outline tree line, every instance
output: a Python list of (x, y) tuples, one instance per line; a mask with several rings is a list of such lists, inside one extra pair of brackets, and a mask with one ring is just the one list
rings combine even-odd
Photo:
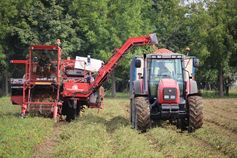
[[(145, 35), (154, 32), (158, 33), (159, 43), (159, 47), (165, 47), (177, 53), (185, 53), (185, 47), (191, 48), (190, 54), (198, 57), (201, 61), (201, 66), (198, 71), (197, 78), (201, 87), (211, 88), (216, 90), (222, 96), (228, 93), (228, 87), (236, 80), (237, 64), (237, 0), (207, 0), (194, 3), (181, 4), (179, 0), (102, 0), (98, 1), (78, 0), (40, 0), (36, 1), (32, 0), (9, 0), (0, 2), (0, 74), (0, 82), (1, 80), (0, 89), (6, 91), (8, 87), (6, 84), (11, 76), (15, 76), (21, 74), (22, 70), (18, 67), (14, 67), (8, 62), (12, 59), (25, 59), (28, 47), (33, 44), (54, 44), (57, 38), (61, 39), (63, 51), (63, 58), (70, 56), (74, 58), (76, 55), (81, 56), (85, 56), (89, 54), (94, 58), (98, 58), (105, 61), (111, 56), (112, 52), (115, 48), (120, 47), (127, 38), (136, 36)], [(145, 47), (132, 50), (122, 61), (112, 75), (112, 83), (109, 82), (109, 87), (116, 87), (116, 82), (120, 91), (125, 90), (129, 77), (129, 64), (131, 57), (137, 54), (152, 51)]]

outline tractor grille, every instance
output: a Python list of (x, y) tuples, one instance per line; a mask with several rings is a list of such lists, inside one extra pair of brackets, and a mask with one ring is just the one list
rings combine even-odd
[(176, 88), (164, 88), (164, 94), (163, 92), (164, 96), (163, 95), (164, 99), (165, 100), (176, 100), (176, 95), (177, 93)]

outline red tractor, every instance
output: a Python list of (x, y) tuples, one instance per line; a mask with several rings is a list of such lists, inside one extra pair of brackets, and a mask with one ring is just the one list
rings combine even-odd
[(57, 120), (58, 116), (65, 115), (67, 121), (73, 120), (76, 116), (80, 114), (80, 110), (86, 105), (90, 108), (102, 108), (102, 103), (104, 94), (104, 90), (101, 86), (106, 79), (109, 73), (114, 69), (118, 62), (129, 49), (135, 45), (157, 44), (157, 38), (155, 34), (150, 34), (152, 35), (134, 38), (130, 38), (118, 49), (114, 53), (106, 64), (101, 63), (96, 75), (91, 73), (95, 71), (89, 65), (94, 65), (95, 61), (91, 62), (90, 57), (82, 59), (70, 60), (71, 59), (61, 60), (61, 48), (58, 46), (36, 45), (30, 46), (27, 60), (12, 60), (11, 63), (16, 64), (25, 64), (25, 75), (20, 79), (11, 79), (11, 84), (12, 94), (11, 99), (13, 104), (21, 105), (21, 115), (25, 116), (27, 112), (47, 113)]
[(188, 131), (192, 131), (201, 127), (203, 123), (202, 103), (202, 99), (199, 95), (199, 93), (195, 79), (195, 69), (199, 64), (199, 60), (194, 57), (189, 57), (181, 54), (175, 53), (167, 49), (163, 49), (159, 49), (155, 52), (151, 54), (144, 54), (143, 58), (139, 57), (133, 58), (130, 69), (130, 103), (131, 107), (130, 118), (133, 129), (134, 128), (141, 131), (146, 131), (150, 127), (153, 122), (157, 122), (161, 120), (169, 120), (176, 123), (178, 128), (184, 129), (188, 129)]

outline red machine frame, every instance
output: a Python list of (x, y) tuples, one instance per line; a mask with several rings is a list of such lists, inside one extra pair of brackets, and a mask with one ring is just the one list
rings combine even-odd
[[(53, 117), (56, 118), (58, 113), (58, 106), (62, 106), (62, 104), (59, 100), (60, 92), (60, 82), (61, 78), (60, 74), (61, 56), (61, 48), (57, 46), (39, 45), (33, 45), (29, 48), (28, 59), (29, 60), (11, 60), (11, 63), (16, 64), (24, 64), (25, 66), (25, 76), (23, 86), (22, 104), (21, 113), (23, 116), (26, 113), (28, 105), (32, 104), (37, 105), (52, 105), (53, 107)], [(56, 84), (57, 88), (57, 92), (56, 99), (52, 102), (31, 102), (30, 100), (31, 88), (36, 85), (51, 85), (53, 81), (51, 80), (38, 80), (33, 78), (32, 75), (32, 51), (34, 50), (42, 50), (57, 51), (57, 62), (56, 79), (56, 83), (54, 80), (54, 84)], [(12, 98), (13, 101), (16, 98)]]
[(144, 36), (135, 38), (130, 38), (118, 49), (116, 49), (115, 53), (111, 57), (105, 65), (99, 70), (98, 74), (95, 79), (93, 83), (89, 84), (90, 83), (77, 83), (80, 88), (78, 91), (72, 90), (64, 90), (63, 92), (63, 96), (68, 96), (75, 97), (83, 99), (87, 99), (95, 90), (101, 86), (106, 79), (108, 74), (111, 72), (118, 63), (118, 62), (122, 57), (132, 46), (137, 45), (142, 45), (151, 44), (151, 43), (155, 44), (157, 43), (153, 42), (151, 36)]

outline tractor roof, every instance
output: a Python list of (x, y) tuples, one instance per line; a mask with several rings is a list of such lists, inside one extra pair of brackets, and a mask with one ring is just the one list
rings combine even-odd
[(159, 49), (158, 49), (154, 52), (155, 54), (166, 53), (175, 53), (173, 52), (172, 51), (165, 48), (161, 48)]
[(151, 54), (147, 54), (147, 58), (168, 58), (166, 59), (171, 58), (183, 58), (184, 56), (184, 55), (177, 53), (172, 52), (172, 51), (165, 48), (161, 48), (156, 50)]

